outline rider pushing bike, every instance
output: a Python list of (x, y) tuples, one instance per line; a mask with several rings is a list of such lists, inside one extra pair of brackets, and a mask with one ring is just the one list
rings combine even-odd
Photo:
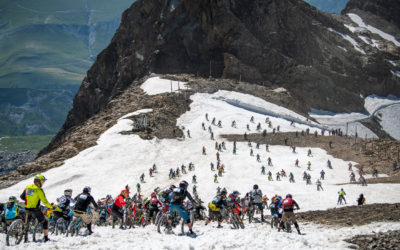
[[(192, 222), (190, 221), (190, 217), (183, 204), (184, 200), (187, 198), (194, 204), (196, 203), (189, 192), (187, 190), (189, 184), (185, 181), (181, 181), (178, 188), (176, 188), (170, 193), (169, 197), (170, 203), (170, 207), (169, 211), (172, 213), (174, 212), (178, 212), (181, 217), (185, 220), (189, 228), (189, 233), (191, 234), (195, 234), (192, 230)], [(168, 222), (171, 223), (171, 221)]]
[[(20, 198), (25, 201), (26, 220), (29, 220), (29, 217), (36, 218), (41, 225), (43, 226), (44, 242), (49, 241), (48, 234), (49, 223), (42, 212), (40, 208), (40, 201), (42, 201), (45, 206), (50, 209), (57, 211), (61, 211), (61, 209), (53, 207), (48, 201), (46, 197), (42, 188), (46, 179), (43, 175), (39, 174), (34, 177), (34, 183), (27, 186), (21, 195)], [(25, 241), (27, 240), (25, 237)]]

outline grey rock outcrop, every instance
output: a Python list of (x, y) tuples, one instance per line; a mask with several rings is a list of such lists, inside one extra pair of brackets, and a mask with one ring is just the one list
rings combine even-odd
[(121, 93), (137, 79), (151, 73), (188, 73), (208, 77), (241, 79), (256, 84), (274, 84), (285, 87), (293, 97), (303, 104), (296, 109), (305, 114), (312, 108), (323, 109), (338, 112), (363, 111), (363, 101), (359, 94), (366, 96), (370, 94), (386, 95), (391, 94), (400, 95), (399, 81), (391, 73), (392, 67), (387, 61), (388, 54), (372, 48), (363, 53), (342, 36), (352, 37), (354, 41), (362, 43), (361, 39), (349, 31), (338, 18), (319, 11), (301, 0), (240, 0), (211, 0), (207, 1), (191, 0), (139, 0), (124, 12), (121, 24), (110, 44), (99, 56), (87, 74), (74, 100), (73, 108), (61, 130), (48, 147), (39, 154), (45, 154), (58, 146), (66, 134), (101, 110), (110, 100)]

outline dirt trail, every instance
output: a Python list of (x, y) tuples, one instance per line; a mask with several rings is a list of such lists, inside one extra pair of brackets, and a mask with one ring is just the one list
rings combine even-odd
[(395, 204), (371, 204), (360, 206), (347, 206), (339, 208), (329, 209), (327, 210), (311, 211), (296, 213), (296, 217), (301, 221), (306, 221), (323, 224), (330, 225), (344, 226), (363, 225), (368, 224), (374, 222), (386, 221), (391, 222), (396, 221), (400, 221), (400, 202)]

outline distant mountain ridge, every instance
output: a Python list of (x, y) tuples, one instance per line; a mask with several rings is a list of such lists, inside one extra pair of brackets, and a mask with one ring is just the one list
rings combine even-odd
[[(0, 114), (2, 126), (0, 126), (0, 135), (55, 134), (64, 121), (67, 112), (72, 104), (72, 99), (80, 85), (86, 71), (96, 58), (97, 54), (106, 47), (119, 24), (122, 11), (131, 5), (134, 0), (121, 0), (114, 2), (103, 0), (81, 0), (61, 1), (39, 0), (32, 1), (20, 0), (6, 0), (0, 2), (0, 48), (2, 52), (0, 56), (0, 91), (8, 95), (7, 100), (12, 100), (6, 104), (3, 100), (0, 104)], [(53, 112), (41, 102), (31, 102), (32, 99), (43, 99), (52, 100)], [(14, 119), (15, 115), (24, 118)], [(37, 113), (34, 119), (31, 113)], [(25, 108), (29, 106), (29, 110)]]

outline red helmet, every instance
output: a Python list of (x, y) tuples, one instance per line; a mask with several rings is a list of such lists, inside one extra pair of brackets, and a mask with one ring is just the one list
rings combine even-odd
[(179, 186), (185, 188), (185, 190), (188, 186), (189, 185), (188, 182), (183, 180), (183, 181), (180, 182)]
[(157, 197), (156, 194), (152, 194), (151, 197), (152, 198), (156, 198)]

